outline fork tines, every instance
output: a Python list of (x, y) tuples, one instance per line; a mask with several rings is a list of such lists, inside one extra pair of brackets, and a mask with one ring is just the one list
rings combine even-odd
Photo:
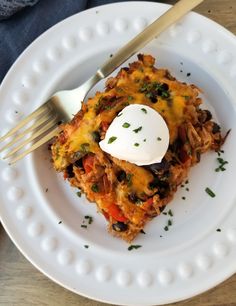
[[(5, 159), (12, 157), (12, 158), (8, 164), (12, 164), (22, 158), (26, 155), (34, 150), (57, 134), (58, 130), (58, 113), (54, 112), (52, 107), (50, 107), (49, 103), (45, 103), (36, 110), (21, 121), (17, 125), (4, 135), (0, 138), (0, 142), (2, 142), (10, 137), (14, 138), (9, 142), (0, 148), (0, 152), (4, 152), (2, 151), (9, 149), (11, 150), (2, 158)], [(34, 139), (36, 142), (22, 152), (18, 152), (33, 141)], [(28, 134), (29, 138), (25, 138)], [(18, 143), (14, 148), (13, 146), (17, 143)], [(21, 143), (18, 141), (22, 139)], [(16, 153), (20, 153), (17, 156)]]

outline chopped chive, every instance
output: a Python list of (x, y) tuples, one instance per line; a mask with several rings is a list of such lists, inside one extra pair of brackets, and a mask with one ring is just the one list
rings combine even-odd
[(171, 226), (172, 224), (172, 220), (169, 219), (168, 222), (168, 226)]
[(163, 140), (159, 137), (157, 137), (157, 140), (159, 141)]
[(118, 137), (113, 136), (109, 138), (108, 143), (109, 144), (113, 143), (117, 138)]
[(128, 98), (128, 101), (130, 101), (134, 99), (132, 96), (128, 96), (127, 100)]
[(145, 108), (141, 108), (141, 109), (146, 115), (147, 111)]
[(139, 143), (135, 143), (134, 146), (138, 147), (139, 145)]
[(46, 187), (45, 192), (48, 192), (49, 189), (47, 188)]
[(82, 152), (84, 153), (88, 153), (89, 151), (89, 147), (90, 147), (89, 143), (83, 143), (83, 145), (82, 143), (80, 147)]
[(164, 212), (161, 214), (166, 215), (167, 215), (167, 212)]
[(84, 248), (89, 248), (89, 245), (84, 245)]
[(82, 197), (80, 196), (82, 195), (80, 191), (76, 192), (76, 194), (78, 197)]
[(120, 113), (116, 116), (119, 117), (124, 113)]
[(189, 188), (184, 189), (187, 191), (189, 191)]
[(136, 133), (137, 133), (142, 130), (142, 126), (138, 127), (139, 128), (132, 130)]
[(169, 215), (172, 217), (173, 217), (173, 213), (171, 209), (169, 209), (168, 214)]
[(190, 96), (187, 96), (185, 95), (183, 96), (186, 101), (188, 101), (190, 98)]
[(188, 184), (190, 182), (187, 180), (186, 179), (185, 184)]
[(128, 251), (130, 251), (134, 249), (137, 249), (143, 247), (140, 245), (131, 245), (128, 247)]
[(143, 201), (142, 200), (138, 198), (135, 202), (135, 204), (139, 205), (143, 203)]
[(183, 196), (182, 199), (185, 200), (187, 198)]
[(187, 77), (191, 76), (191, 75), (190, 71), (188, 74), (187, 72)]
[(216, 196), (214, 192), (209, 188), (207, 188), (209, 187), (205, 188), (205, 192), (210, 196), (212, 197), (212, 198)]
[(215, 231), (220, 232), (221, 232), (221, 229), (219, 228)]
[(126, 177), (128, 187), (132, 186), (132, 178), (133, 174), (127, 174)]
[(59, 221), (58, 224), (61, 224), (62, 222), (63, 221)]
[(147, 233), (142, 229), (140, 232), (140, 233), (145, 234)]
[(92, 224), (93, 220), (93, 217), (87, 215), (83, 218), (88, 219), (88, 224)]
[(168, 226), (165, 226), (164, 229), (166, 231), (170, 230), (169, 229)]
[(130, 124), (126, 122), (122, 125), (122, 127), (127, 128), (131, 127), (130, 126)]
[(91, 189), (92, 191), (97, 193), (98, 191), (99, 193), (99, 188), (97, 184), (93, 184), (91, 187)]
[(184, 186), (182, 183), (181, 185), (182, 189)]
[(143, 142), (146, 142), (146, 139), (144, 139)]
[(81, 227), (83, 228), (87, 228), (87, 225), (82, 224)]

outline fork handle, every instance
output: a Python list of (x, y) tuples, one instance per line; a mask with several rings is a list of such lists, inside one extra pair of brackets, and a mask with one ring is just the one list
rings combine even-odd
[(98, 69), (97, 73), (101, 78), (105, 78), (111, 73), (118, 67), (142, 48), (150, 41), (163, 32), (167, 28), (199, 4), (205, 0), (180, 0), (177, 4), (172, 7), (166, 12), (146, 28), (142, 32), (136, 36), (124, 46), (117, 52)]

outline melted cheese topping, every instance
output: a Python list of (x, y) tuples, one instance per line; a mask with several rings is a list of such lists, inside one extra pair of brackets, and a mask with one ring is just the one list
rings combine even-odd
[[(197, 88), (177, 81), (173, 78), (169, 76), (169, 72), (165, 69), (157, 69), (153, 67), (152, 57), (149, 63), (149, 58), (144, 62), (140, 61), (133, 63), (137, 66), (131, 67), (129, 71), (122, 69), (116, 78), (109, 80), (112, 84), (114, 80), (114, 85), (108, 86), (105, 92), (97, 92), (95, 96), (87, 101), (87, 103), (82, 105), (82, 110), (77, 114), (72, 122), (63, 126), (63, 135), (58, 138), (59, 141), (55, 142), (52, 148), (55, 169), (63, 169), (75, 159), (74, 153), (83, 152), (85, 148), (90, 152), (97, 154), (101, 154), (101, 150), (98, 144), (93, 137), (93, 133), (97, 131), (103, 135), (104, 125), (109, 126), (113, 120), (122, 109), (128, 105), (133, 104), (140, 104), (148, 106), (158, 112), (164, 119), (169, 129), (170, 145), (177, 138), (178, 128), (186, 119), (188, 115), (186, 111), (188, 104), (192, 104), (192, 101), (196, 100), (199, 92)], [(168, 95), (158, 95), (157, 100), (154, 104), (148, 95), (148, 90), (145, 90), (146, 83), (149, 87), (150, 84), (166, 84)]]

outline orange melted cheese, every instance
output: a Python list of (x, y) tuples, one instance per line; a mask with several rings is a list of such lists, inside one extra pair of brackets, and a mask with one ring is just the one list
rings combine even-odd
[[(168, 78), (168, 71), (165, 69), (155, 69), (152, 64), (140, 61), (136, 63), (139, 69), (132, 69), (132, 64), (130, 71), (121, 70), (116, 79), (116, 85), (112, 88), (108, 88), (104, 93), (98, 92), (93, 98), (89, 99), (81, 112), (83, 112), (82, 120), (74, 120), (74, 122), (65, 125), (63, 129), (66, 141), (60, 144), (56, 143), (57, 148), (54, 148), (54, 164), (56, 169), (63, 169), (69, 164), (71, 155), (76, 152), (81, 151), (81, 147), (84, 143), (89, 145), (89, 151), (96, 154), (101, 150), (98, 145), (93, 139), (92, 133), (98, 130), (103, 122), (110, 124), (117, 114), (123, 108), (129, 104), (145, 104), (154, 109), (162, 115), (168, 126), (170, 134), (170, 144), (174, 141), (177, 135), (178, 127), (186, 120), (185, 111), (188, 101), (196, 99), (198, 92), (196, 88), (179, 82), (172, 78)], [(153, 83), (152, 82), (168, 84), (170, 96), (168, 100), (159, 96), (157, 103), (152, 103), (145, 93), (140, 91), (141, 86), (145, 83)], [(100, 106), (101, 100), (107, 99), (109, 101), (113, 96), (117, 100), (121, 99), (122, 102), (112, 104), (109, 108), (109, 102), (105, 109), (98, 113), (97, 110)]]

